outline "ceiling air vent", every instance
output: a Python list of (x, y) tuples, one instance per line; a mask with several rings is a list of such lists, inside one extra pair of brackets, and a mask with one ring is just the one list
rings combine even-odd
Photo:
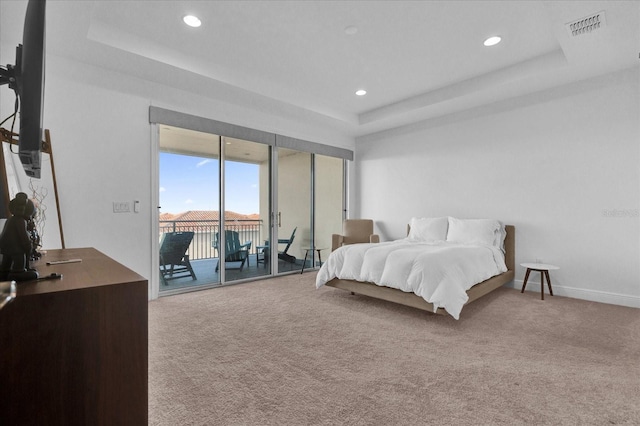
[(604, 10), (572, 22), (565, 24), (566, 27), (569, 33), (572, 37), (578, 36), (596, 31), (606, 26), (606, 20)]

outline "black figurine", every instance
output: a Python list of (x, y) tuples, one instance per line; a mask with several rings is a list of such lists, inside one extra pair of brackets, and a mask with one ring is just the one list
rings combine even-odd
[(0, 238), (0, 252), (2, 255), (2, 262), (0, 266), (0, 280), (6, 280), (25, 281), (37, 279), (38, 275), (37, 271), (29, 268), (29, 261), (31, 257), (33, 246), (28, 226), (28, 222), (32, 220), (35, 213), (35, 206), (25, 193), (19, 192), (9, 204), (9, 209), (12, 215), (6, 222)]

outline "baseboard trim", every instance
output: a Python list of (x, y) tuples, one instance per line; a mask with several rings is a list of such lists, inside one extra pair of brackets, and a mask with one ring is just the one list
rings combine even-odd
[[(635, 308), (640, 308), (640, 296), (634, 296), (601, 291), (597, 290), (590, 290), (556, 285), (552, 283), (552, 287), (555, 295), (603, 303)], [(540, 292), (540, 282), (528, 281), (526, 291)], [(523, 284), (523, 280), (515, 280), (505, 286), (520, 290)], [(548, 294), (548, 289), (545, 282), (545, 294)]]

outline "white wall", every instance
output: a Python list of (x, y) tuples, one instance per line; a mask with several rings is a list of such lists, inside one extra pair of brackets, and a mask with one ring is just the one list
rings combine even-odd
[[(379, 234), (386, 240), (401, 238), (406, 234), (406, 224), (412, 216), (454, 216), (464, 218), (497, 218), (516, 227), (516, 264), (538, 260), (562, 267), (551, 274), (555, 294), (640, 307), (640, 112), (639, 68), (634, 68), (586, 81), (359, 139), (356, 144), (357, 202), (360, 216), (375, 218)], [(515, 286), (521, 287), (524, 270), (517, 266)]]

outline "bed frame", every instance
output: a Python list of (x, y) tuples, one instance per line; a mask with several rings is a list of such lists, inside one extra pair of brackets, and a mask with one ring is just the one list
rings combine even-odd
[[(420, 296), (400, 290), (388, 287), (379, 286), (373, 283), (350, 280), (343, 280), (335, 278), (326, 283), (326, 285), (355, 293), (388, 301), (428, 311), (434, 313), (434, 305), (426, 301)], [(475, 285), (466, 292), (469, 298), (465, 305), (470, 303), (513, 280), (515, 273), (515, 227), (511, 225), (506, 225), (505, 250), (505, 262), (508, 270), (505, 272)], [(445, 315), (447, 314), (444, 308), (438, 308), (435, 314)]]

